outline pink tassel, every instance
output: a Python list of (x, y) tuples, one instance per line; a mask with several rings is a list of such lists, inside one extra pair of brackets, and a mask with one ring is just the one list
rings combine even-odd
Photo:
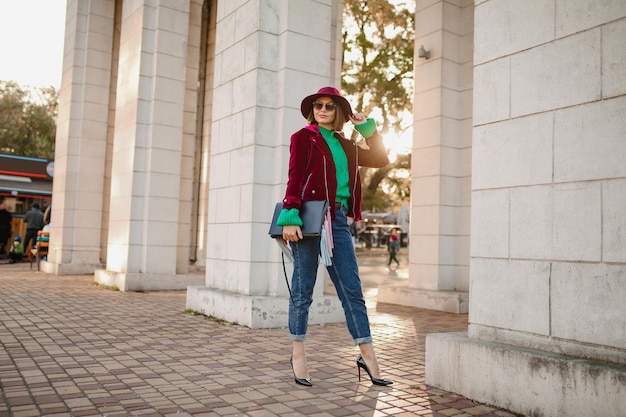
[(331, 217), (330, 210), (327, 210), (325, 217), (324, 228), (325, 226), (327, 233), (326, 233), (328, 244), (330, 258), (331, 257), (333, 256), (333, 248), (334, 246), (332, 232), (332, 221)]

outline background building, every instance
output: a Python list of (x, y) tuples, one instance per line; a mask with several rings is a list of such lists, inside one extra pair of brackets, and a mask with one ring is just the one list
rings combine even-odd
[[(430, 52), (429, 59), (416, 57), (409, 285), (379, 288), (379, 301), (464, 313), (469, 310), (470, 329), (466, 335), (430, 335), (427, 342), (427, 382), (475, 399), (529, 415), (619, 415), (626, 407), (626, 306), (626, 216), (626, 140), (626, 3), (621, 0), (530, 0), (418, 0), (416, 42)], [(201, 1), (68, 0), (66, 42), (57, 136), (50, 254), (43, 269), (58, 274), (95, 272), (95, 281), (128, 290), (188, 289), (188, 308), (252, 327), (285, 326), (288, 297), (277, 247), (268, 240), (267, 231), (274, 202), (281, 199), (285, 187), (289, 135), (303, 124), (299, 100), (326, 84), (340, 85), (342, 1), (321, 0)], [(324, 295), (320, 278), (312, 313), (315, 323), (343, 320), (336, 297)]]
[(6, 209), (13, 215), (11, 227), (11, 236), (5, 249), (8, 251), (14, 236), (20, 235), (23, 239), (26, 231), (26, 225), (23, 220), (24, 215), (31, 207), (33, 203), (38, 203), (43, 213), (50, 204), (52, 196), (52, 186), (54, 171), (54, 162), (43, 159), (4, 154), (0, 154), (0, 201), (6, 205)]

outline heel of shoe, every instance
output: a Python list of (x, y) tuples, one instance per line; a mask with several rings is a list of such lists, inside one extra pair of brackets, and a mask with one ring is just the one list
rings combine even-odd
[(290, 359), (290, 363), (291, 365), (295, 383), (299, 385), (310, 387), (313, 385), (309, 378), (301, 378), (296, 376), (295, 371), (293, 365), (293, 355)]
[(360, 354), (356, 361), (358, 371), (359, 375), (359, 383), (360, 381), (360, 377), (361, 367), (365, 370), (369, 377), (371, 381), (374, 385), (383, 386), (387, 386), (393, 384), (393, 382), (389, 380), (382, 378), (374, 378), (369, 369), (362, 356)]

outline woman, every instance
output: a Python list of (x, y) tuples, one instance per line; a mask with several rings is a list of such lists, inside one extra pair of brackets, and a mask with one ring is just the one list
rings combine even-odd
[[(304, 342), (306, 338), (309, 308), (311, 304), (320, 253), (320, 237), (303, 239), (301, 228), (302, 222), (299, 215), (302, 202), (310, 200), (327, 200), (331, 206), (333, 255), (327, 270), (336, 289), (346, 316), (347, 326), (355, 344), (359, 346), (361, 354), (356, 361), (360, 381), (361, 368), (365, 370), (373, 383), (377, 385), (390, 385), (391, 381), (381, 378), (372, 340), (349, 224), (361, 219), (361, 183), (358, 166), (382, 167), (388, 164), (389, 160), (374, 121), (352, 111), (349, 102), (333, 87), (323, 87), (317, 93), (305, 97), (301, 104), (301, 112), (308, 122), (307, 126), (291, 136), (288, 181), (282, 210), (277, 223), (283, 227), (283, 240), (291, 246), (294, 258), (294, 269), (292, 279), (292, 300), (289, 307), (289, 329), (293, 347), (291, 362), (295, 383), (311, 387), (311, 381), (308, 375)], [(342, 137), (341, 132), (347, 120), (355, 124), (355, 129), (365, 137), (369, 149), (358, 147), (355, 142)]]

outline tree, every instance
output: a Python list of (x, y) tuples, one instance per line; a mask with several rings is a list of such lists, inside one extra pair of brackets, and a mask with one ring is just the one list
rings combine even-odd
[[(414, 11), (410, 10), (398, 1), (382, 0), (345, 0), (344, 7), (343, 55), (342, 86), (347, 95), (353, 97), (356, 103), (355, 110), (367, 114), (378, 114), (376, 120), (382, 134), (390, 132), (397, 133), (405, 129), (407, 115), (412, 116), (414, 40)], [(370, 209), (374, 207), (387, 208), (397, 202), (408, 198), (410, 194), (406, 172), (410, 169), (410, 157), (406, 155), (398, 158), (388, 166), (379, 170), (365, 169), (360, 170), (364, 180), (363, 207)], [(390, 198), (381, 188), (386, 188), (393, 193), (394, 198)]]
[(398, 155), (397, 159), (385, 167), (377, 169), (368, 169), (366, 172), (366, 180), (364, 180), (363, 199), (362, 205), (370, 210), (374, 208), (382, 209), (401, 206), (402, 202), (408, 200), (410, 196), (410, 168), (411, 154)]
[(58, 99), (58, 92), (54, 87), (31, 89), (24, 89), (13, 81), (0, 81), (0, 152), (8, 154), (44, 158), (50, 160), (54, 158), (54, 147), (56, 131), (56, 122)]

